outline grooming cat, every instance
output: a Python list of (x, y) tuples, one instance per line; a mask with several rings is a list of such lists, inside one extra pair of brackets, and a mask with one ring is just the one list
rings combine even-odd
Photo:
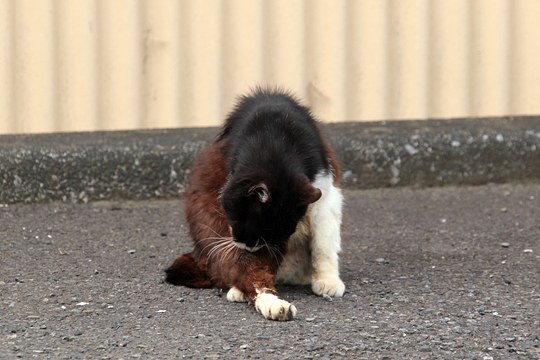
[(288, 93), (277, 90), (256, 89), (251, 95), (242, 97), (230, 115), (217, 139), (202, 152), (193, 169), (191, 183), (185, 195), (186, 214), (194, 247), (192, 252), (180, 256), (166, 271), (166, 282), (197, 288), (216, 287), (228, 290), (227, 297), (229, 301), (254, 303), (256, 310), (268, 319), (291, 320), (298, 314), (295, 306), (279, 298), (275, 288), (276, 281), (295, 284), (311, 284), (314, 294), (342, 297), (346, 288), (339, 277), (338, 262), (342, 208), (342, 196), (339, 188), (340, 168), (333, 150), (321, 134), (317, 124), (307, 108), (301, 105)]

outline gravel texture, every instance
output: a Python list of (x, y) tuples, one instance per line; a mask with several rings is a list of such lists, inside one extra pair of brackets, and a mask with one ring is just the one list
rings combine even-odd
[[(37, 202), (56, 200), (76, 202), (87, 202), (91, 200), (173, 198), (183, 191), (194, 157), (218, 132), (218, 128), (194, 128), (165, 130), (0, 136), (0, 203)], [(540, 116), (481, 119), (461, 119), (330, 124), (325, 127), (344, 168), (343, 184), (349, 188), (372, 188), (402, 186), (432, 186), (499, 182), (540, 180)]]
[(540, 359), (540, 183), (421, 189), (399, 188), (344, 192), (347, 201), (342, 260), (342, 277), (348, 290), (343, 298), (329, 301), (313, 295), (307, 287), (280, 287), (281, 296), (297, 305), (299, 316), (295, 321), (284, 323), (265, 320), (249, 305), (228, 303), (224, 294), (212, 289), (200, 290), (177, 287), (162, 283), (164, 269), (176, 255), (190, 249), (181, 201), (99, 202), (84, 204), (59, 203), (1, 205), (0, 213), (0, 358), (101, 359), (253, 358), (278, 359), (342, 358), (367, 359)]

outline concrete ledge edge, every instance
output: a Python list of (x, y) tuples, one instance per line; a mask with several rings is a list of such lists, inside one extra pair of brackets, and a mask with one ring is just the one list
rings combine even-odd
[[(190, 169), (197, 154), (218, 132), (218, 128), (189, 128), (181, 129), (23, 135), (0, 135), (0, 204), (53, 201), (87, 202), (97, 200), (167, 198), (180, 196), (189, 178)], [(368, 188), (402, 186), (422, 187), (452, 185), (467, 185), (540, 180), (540, 116), (523, 116), (473, 119), (392, 121), (336, 123), (323, 125), (343, 165), (343, 184), (345, 188)]]

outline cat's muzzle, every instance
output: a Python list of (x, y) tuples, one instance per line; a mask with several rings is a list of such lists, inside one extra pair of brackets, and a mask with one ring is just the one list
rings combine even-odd
[(233, 240), (233, 243), (237, 248), (251, 252), (255, 252), (261, 249), (265, 245), (259, 245), (258, 243), (254, 246), (247, 246), (246, 244), (239, 242)]

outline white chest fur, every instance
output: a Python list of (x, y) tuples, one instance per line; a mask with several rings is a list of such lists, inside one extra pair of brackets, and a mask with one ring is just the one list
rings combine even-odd
[(277, 280), (281, 282), (296, 284), (311, 284), (314, 292), (319, 295), (342, 296), (345, 290), (345, 286), (339, 277), (339, 259), (338, 255), (341, 249), (341, 239), (340, 232), (342, 216), (343, 197), (340, 189), (334, 186), (332, 174), (328, 173), (320, 173), (312, 184), (323, 192), (320, 199), (309, 207), (305, 216), (299, 223), (296, 231), (289, 240), (287, 253), (278, 271)]

